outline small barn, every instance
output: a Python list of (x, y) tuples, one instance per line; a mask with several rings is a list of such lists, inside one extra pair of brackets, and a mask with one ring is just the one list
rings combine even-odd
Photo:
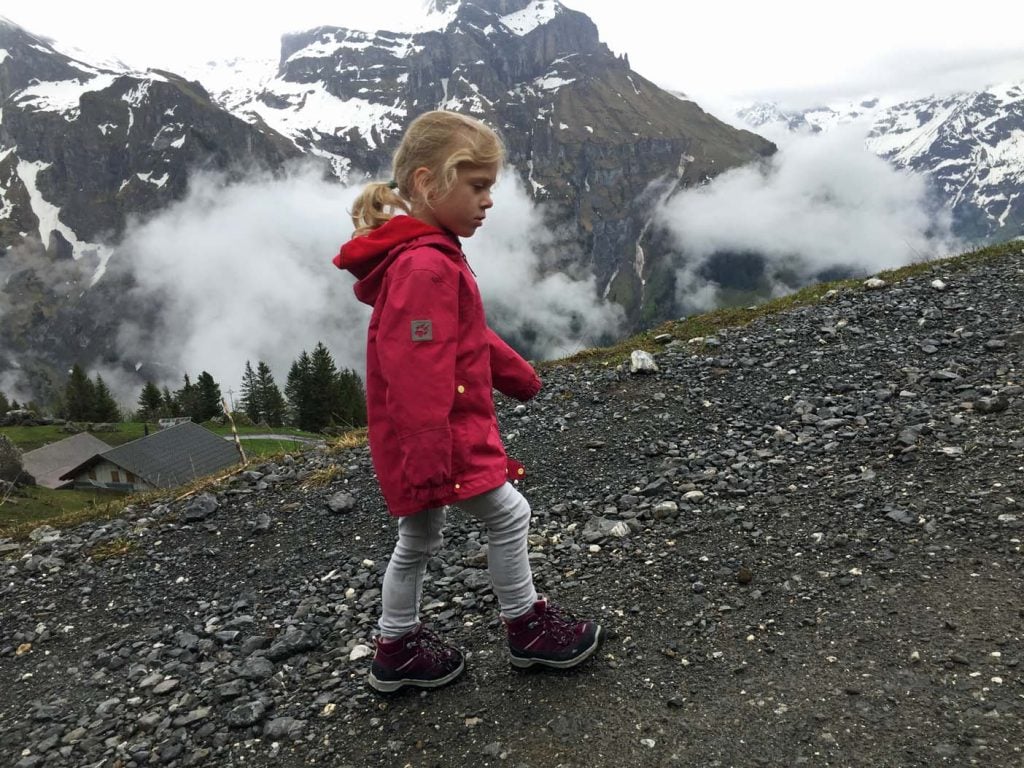
[(135, 491), (159, 488), (172, 488), (215, 473), (240, 462), (240, 457), (234, 444), (195, 423), (185, 422), (94, 455), (63, 474), (62, 479), (73, 482), (75, 488), (98, 488), (123, 491)]
[(62, 475), (99, 453), (110, 450), (111, 446), (86, 431), (22, 454), (22, 462), (26, 472), (33, 476), (39, 486), (54, 489), (70, 486), (71, 481), (62, 479)]

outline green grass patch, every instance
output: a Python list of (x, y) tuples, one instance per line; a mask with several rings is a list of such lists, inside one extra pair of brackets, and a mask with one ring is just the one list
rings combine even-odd
[(255, 457), (268, 457), (273, 455), (301, 451), (309, 447), (309, 443), (284, 439), (241, 439), (241, 445), (250, 461)]
[[(7, 436), (24, 453), (67, 438), (73, 436), (74, 432), (65, 431), (61, 425), (46, 425), (44, 426), (22, 426), (0, 427), (0, 434)], [(112, 447), (118, 446), (144, 436), (145, 426), (141, 423), (127, 422), (115, 424), (115, 431), (89, 431), (92, 435)]]
[[(269, 434), (278, 435), (288, 435), (317, 440), (322, 440), (324, 436), (291, 427), (284, 427), (250, 426), (237, 426), (237, 431), (240, 436)], [(230, 425), (220, 425), (207, 422), (202, 425), (216, 434), (227, 436), (233, 435)]]
[(15, 490), (0, 506), (0, 537), (22, 538), (38, 526), (48, 524), (57, 527), (68, 527), (90, 520), (114, 518), (128, 502), (128, 497), (123, 494), (90, 490), (55, 490), (33, 486)]
[[(76, 433), (65, 431), (61, 425), (46, 425), (44, 426), (22, 426), (0, 427), (0, 434), (5, 435), (24, 453), (70, 437)], [(92, 435), (111, 446), (115, 447), (145, 436), (147, 425), (142, 422), (124, 422), (114, 425), (116, 431), (89, 431)], [(238, 433), (241, 437), (264, 434), (285, 435), (321, 440), (324, 436), (289, 427), (272, 428), (252, 426), (238, 427)], [(202, 425), (218, 435), (232, 436), (231, 427), (206, 423)], [(158, 427), (152, 423), (148, 425), (149, 435), (158, 431)], [(288, 447), (277, 450), (294, 450), (291, 441), (286, 441)], [(243, 440), (248, 454), (248, 444), (259, 441)]]

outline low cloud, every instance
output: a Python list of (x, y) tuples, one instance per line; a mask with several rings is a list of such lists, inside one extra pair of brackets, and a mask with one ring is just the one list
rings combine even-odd
[[(323, 340), (340, 366), (364, 371), (366, 327), (371, 309), (354, 299), (351, 274), (339, 271), (329, 262), (353, 229), (347, 212), (359, 190), (323, 180), (319, 167), (306, 164), (281, 177), (255, 175), (239, 182), (212, 173), (194, 177), (186, 198), (131, 228), (118, 252), (135, 274), (138, 297), (156, 307), (157, 323), (126, 321), (120, 334), (119, 346), (123, 359), (167, 372), (160, 383), (180, 387), (182, 373), (210, 372), (223, 388), (237, 389), (246, 361), (266, 360), (282, 387), (290, 366), (300, 352)], [(619, 312), (597, 300), (592, 280), (575, 280), (563, 274), (543, 275), (537, 253), (551, 236), (541, 227), (541, 216), (509, 171), (496, 193), (496, 204), (484, 229), (463, 244), (477, 274), (492, 327), (513, 340), (529, 344), (524, 353), (542, 359), (577, 349), (593, 335), (616, 332)]]
[(624, 315), (620, 306), (597, 299), (596, 277), (549, 269), (542, 257), (567, 239), (544, 225), (541, 211), (529, 197), (514, 173), (509, 169), (495, 190), (495, 207), (489, 212), (486, 224), (473, 238), (462, 243), (469, 262), (476, 273), (490, 324), (520, 344), (521, 351), (539, 359), (558, 358), (593, 346), (621, 334)]
[(766, 261), (765, 277), (771, 294), (783, 294), (820, 273), (831, 271), (865, 274), (955, 252), (957, 245), (950, 234), (949, 217), (930, 196), (926, 177), (897, 170), (865, 148), (863, 127), (848, 126), (820, 135), (785, 136), (778, 153), (762, 166), (746, 166), (721, 175), (706, 186), (681, 192), (665, 203), (656, 218), (670, 233), (678, 252), (677, 297), (682, 310), (693, 313), (717, 305), (721, 299), (720, 285), (704, 277), (704, 268), (713, 257), (723, 254), (754, 254)]
[(290, 365), (303, 349), (310, 350), (322, 339), (342, 367), (362, 367), (360, 352), (368, 311), (357, 303), (330, 259), (351, 228), (346, 211), (354, 193), (322, 179), (317, 169), (309, 165), (297, 167), (284, 177), (256, 174), (242, 181), (230, 181), (222, 174), (200, 174), (193, 177), (186, 197), (143, 222), (131, 226), (116, 256), (128, 262), (137, 284), (136, 297), (156, 308), (156, 321), (124, 322), (118, 344), (125, 362), (151, 366), (166, 373), (162, 382), (176, 388), (186, 372), (193, 378), (206, 369), (223, 387), (237, 389), (246, 361), (264, 360), (270, 365), (279, 384), (283, 385)]

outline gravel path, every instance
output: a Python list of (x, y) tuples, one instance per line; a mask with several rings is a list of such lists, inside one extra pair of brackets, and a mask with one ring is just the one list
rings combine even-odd
[(531, 471), (524, 490), (534, 507), (531, 548), (538, 584), (559, 603), (599, 618), (610, 632), (601, 654), (578, 671), (522, 674), (509, 668), (485, 569), (484, 540), (474, 524), (453, 513), (445, 548), (431, 564), (424, 602), (430, 624), (467, 651), (467, 675), (442, 691), (378, 697), (364, 683), (382, 573), (395, 535), (378, 495), (365, 448), (329, 457), (321, 448), (257, 469), (190, 501), (129, 509), (120, 519), (61, 532), (39, 529), (31, 542), (0, 542), (0, 764), (16, 766), (566, 766), (1024, 766), (1024, 557), (1024, 252), (961, 273), (937, 264), (933, 273), (874, 290), (848, 291), (699, 343), (674, 339), (655, 357), (659, 372), (632, 375), (628, 366), (564, 365), (543, 371), (545, 390), (526, 407), (502, 401), (499, 413), (508, 447)]

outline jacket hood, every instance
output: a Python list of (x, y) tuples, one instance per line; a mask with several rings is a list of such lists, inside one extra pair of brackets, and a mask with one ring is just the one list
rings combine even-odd
[(358, 279), (353, 289), (356, 297), (364, 303), (371, 305), (375, 303), (388, 268), (401, 253), (412, 246), (428, 244), (446, 252), (454, 258), (460, 257), (461, 251), (458, 240), (455, 236), (443, 230), (427, 224), (412, 216), (398, 215), (366, 235), (355, 237), (343, 245), (333, 260), (334, 265), (353, 274)]

